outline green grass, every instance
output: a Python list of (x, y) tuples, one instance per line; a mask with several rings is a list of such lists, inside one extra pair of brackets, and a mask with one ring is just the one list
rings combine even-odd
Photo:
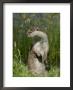
[(34, 44), (37, 40), (37, 38), (32, 39), (27, 37), (26, 33), (28, 33), (26, 32), (34, 26), (38, 26), (40, 29), (42, 31), (46, 33), (47, 33), (49, 42), (49, 48), (48, 59), (47, 57), (48, 61), (48, 76), (51, 77), (59, 77), (60, 75), (60, 14), (58, 13), (42, 13), (44, 14), (37, 13), (33, 13), (29, 14), (31, 13), (26, 14), (20, 13), (14, 13), (13, 16), (13, 76), (16, 77), (34, 77), (34, 75), (30, 74), (32, 73), (28, 71), (27, 67), (27, 63), (28, 53), (32, 45), (33, 42)]

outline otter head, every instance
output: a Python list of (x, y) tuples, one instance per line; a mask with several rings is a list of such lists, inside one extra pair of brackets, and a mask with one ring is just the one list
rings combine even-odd
[(39, 29), (37, 26), (35, 29), (35, 27), (31, 29), (30, 28), (27, 32), (27, 36), (30, 37), (32, 37), (31, 33), (35, 31), (38, 31)]

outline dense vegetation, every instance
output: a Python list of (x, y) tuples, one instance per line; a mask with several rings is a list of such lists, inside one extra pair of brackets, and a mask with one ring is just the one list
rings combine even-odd
[(27, 63), (28, 53), (31, 47), (33, 41), (34, 44), (34, 40), (30, 38), (28, 38), (26, 34), (28, 30), (32, 28), (33, 26), (41, 28), (40, 29), (40, 30), (46, 33), (47, 33), (49, 42), (49, 47), (50, 47), (48, 55), (48, 76), (53, 77), (60, 76), (60, 14), (58, 13), (14, 13), (13, 16), (13, 76), (18, 77), (19, 77), (23, 76), (21, 77), (34, 76), (28, 71), (27, 67)]

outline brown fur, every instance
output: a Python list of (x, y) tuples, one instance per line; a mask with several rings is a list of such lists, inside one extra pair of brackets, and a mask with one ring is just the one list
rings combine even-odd
[(43, 63), (39, 62), (39, 61), (34, 52), (32, 50), (29, 52), (28, 61), (28, 68), (33, 75), (36, 76), (47, 76), (48, 74), (45, 68), (45, 65)]

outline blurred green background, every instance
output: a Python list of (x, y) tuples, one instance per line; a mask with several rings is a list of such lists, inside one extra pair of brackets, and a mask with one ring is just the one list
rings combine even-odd
[(28, 53), (32, 45), (32, 43), (36, 42), (37, 39), (34, 40), (36, 41), (32, 40), (34, 39), (28, 38), (26, 34), (29, 29), (31, 30), (31, 28), (35, 27), (39, 27), (41, 31), (45, 32), (46, 34), (47, 32), (49, 42), (49, 46), (48, 61), (48, 76), (51, 77), (59, 77), (60, 75), (60, 13), (13, 13), (13, 76), (16, 77), (35, 77), (28, 71), (27, 67), (27, 63)]

